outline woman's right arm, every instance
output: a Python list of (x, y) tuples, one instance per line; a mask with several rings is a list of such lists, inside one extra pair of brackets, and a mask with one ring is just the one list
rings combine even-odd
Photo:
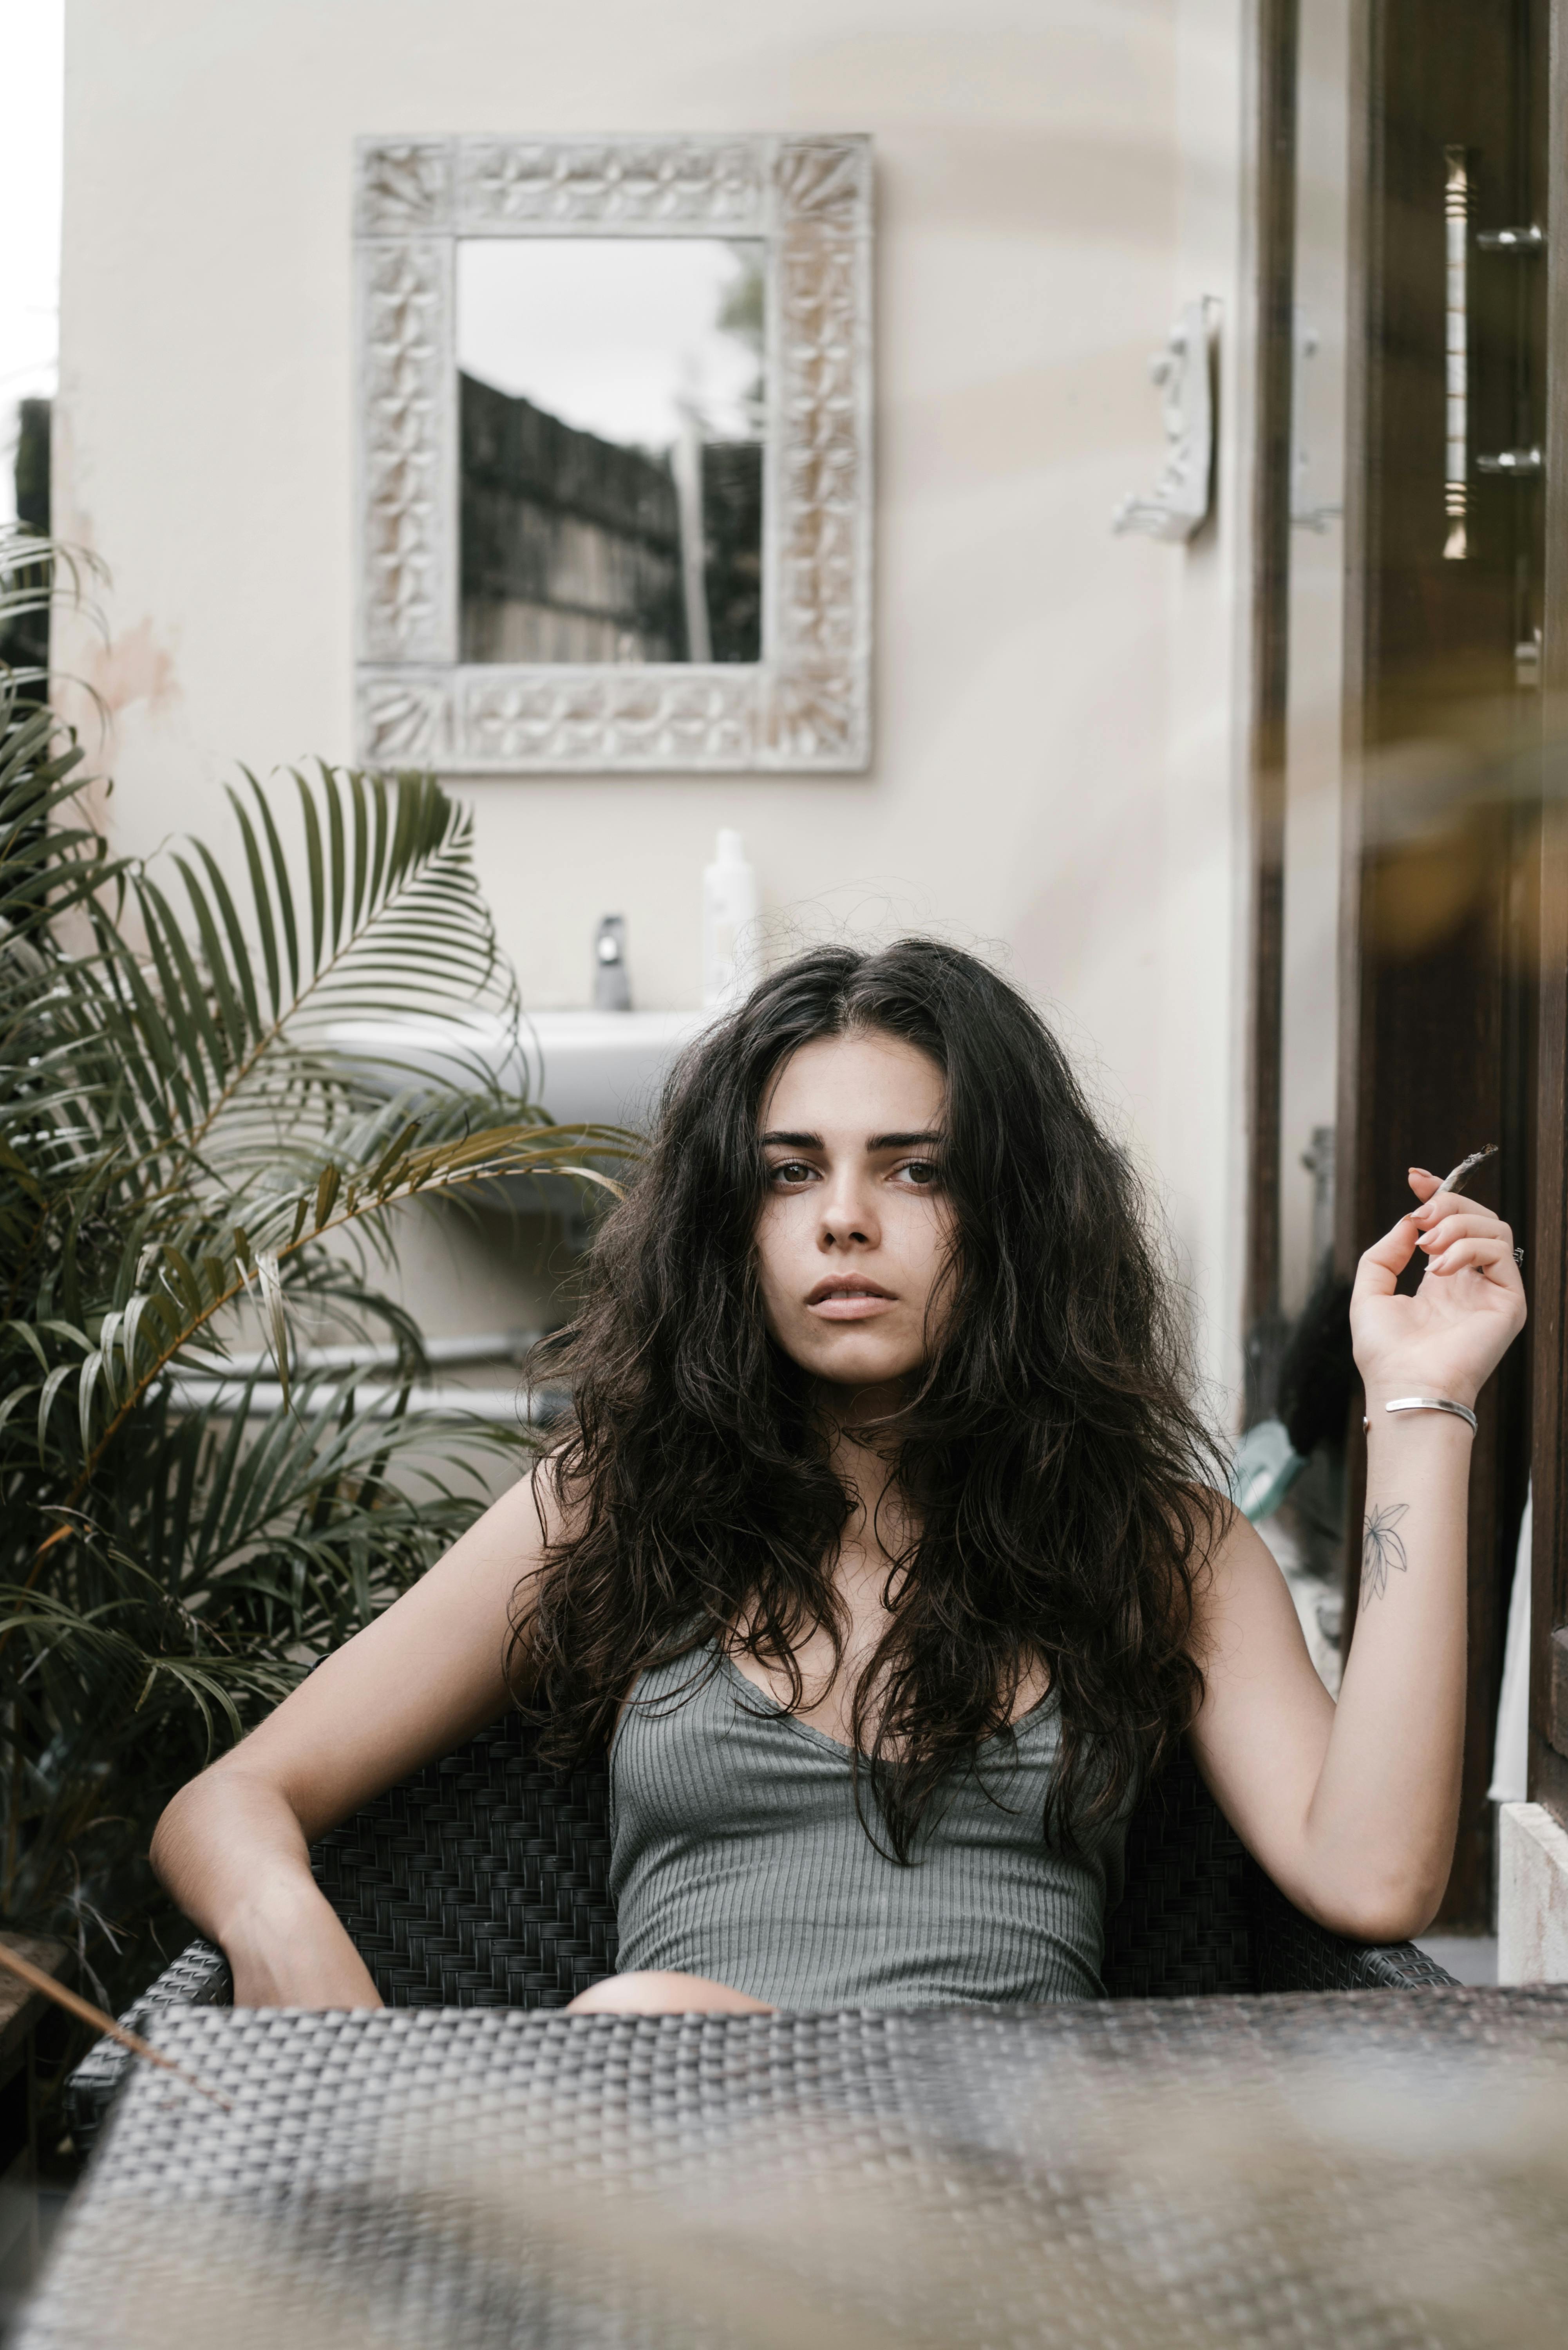
[(182, 1910), (229, 1957), (236, 2005), (376, 2006), (380, 2002), (370, 1975), (311, 1876), (307, 1848), (316, 1838), (423, 1763), (452, 1749), (504, 1711), (509, 1701), (504, 1666), (514, 1594), (538, 1569), (544, 1540), (535, 1497), (535, 1471), (503, 1496), (406, 1595), (314, 1671), (254, 1732), (177, 1794), (161, 1816), (151, 1850), (155, 1871)]

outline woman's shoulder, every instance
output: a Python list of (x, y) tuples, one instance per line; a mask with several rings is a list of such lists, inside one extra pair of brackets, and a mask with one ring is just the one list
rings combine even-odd
[(1208, 1674), (1219, 1668), (1228, 1673), (1293, 1644), (1299, 1637), (1294, 1606), (1276, 1555), (1230, 1495), (1208, 1488), (1193, 1497), (1190, 1580), (1193, 1622), (1193, 1651)]

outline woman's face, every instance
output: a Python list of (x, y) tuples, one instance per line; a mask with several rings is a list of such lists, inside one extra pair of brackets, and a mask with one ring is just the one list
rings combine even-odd
[(876, 1409), (893, 1408), (902, 1382), (923, 1364), (937, 1318), (931, 1311), (948, 1257), (952, 1219), (940, 1179), (946, 1096), (941, 1072), (925, 1052), (885, 1034), (874, 1032), (816, 1040), (797, 1049), (775, 1072), (761, 1105), (761, 1139), (767, 1168), (767, 1198), (757, 1226), (756, 1243), (768, 1330), (801, 1368), (837, 1388), (893, 1391), (876, 1399)]

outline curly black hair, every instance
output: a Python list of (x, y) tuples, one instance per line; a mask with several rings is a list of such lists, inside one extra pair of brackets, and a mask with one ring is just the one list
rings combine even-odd
[(1118, 1811), (1189, 1723), (1203, 1688), (1194, 1636), (1195, 1588), (1220, 1514), (1217, 1453), (1190, 1401), (1183, 1326), (1131, 1165), (1098, 1126), (1063, 1049), (1023, 995), (972, 954), (916, 938), (871, 954), (826, 946), (793, 960), (691, 1047), (668, 1081), (648, 1153), (593, 1243), (581, 1310), (551, 1356), (550, 1384), (568, 1378), (575, 1403), (566, 1439), (541, 1469), (560, 1511), (559, 1533), (515, 1617), (510, 1664), (521, 1704), (541, 1725), (544, 1752), (566, 1762), (602, 1747), (641, 1671), (715, 1643), (743, 1647), (785, 1673), (801, 1702), (796, 1646), (819, 1627), (843, 1653), (835, 1562), (854, 1497), (836, 1473), (810, 1382), (766, 1331), (753, 1241), (765, 1194), (758, 1117), (770, 1080), (792, 1053), (817, 1037), (880, 1031), (928, 1053), (946, 1079), (941, 1179), (953, 1215), (952, 1304), (913, 1393), (879, 1428), (909, 1538), (888, 1579), (888, 1625), (854, 1693), (857, 1787), (869, 1783), (892, 1851), (902, 1861), (949, 1775), (1009, 1725), (1023, 1676), (1043, 1664), (1059, 1702), (1062, 1740), (1044, 1828), (1063, 1837)]

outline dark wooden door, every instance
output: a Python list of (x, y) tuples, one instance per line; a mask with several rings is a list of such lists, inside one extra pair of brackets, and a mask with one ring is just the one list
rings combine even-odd
[[(1349, 479), (1347, 483), (1348, 725), (1336, 1252), (1345, 1266), (1408, 1203), (1407, 1165), (1444, 1170), (1483, 1143), (1501, 1154), (1476, 1191), (1510, 1217), (1534, 1263), (1544, 577), (1548, 0), (1363, 0), (1353, 121), (1357, 123)], [(1491, 1908), (1491, 1814), (1487, 1796), (1507, 1605), (1531, 1456), (1531, 1357), (1520, 1347), (1486, 1394), (1470, 1492), (1470, 1695), (1459, 1845), (1440, 1925), (1484, 1930)]]
[[(1542, 851), (1541, 903), (1537, 1197), (1532, 1276), (1534, 1519), (1530, 1764), (1530, 1793), (1568, 1824), (1568, 407), (1561, 390), (1548, 407), (1545, 440), (1546, 607), (1543, 649)], [(1552, 0), (1548, 98), (1547, 363), (1552, 384), (1568, 388), (1568, 0)]]

